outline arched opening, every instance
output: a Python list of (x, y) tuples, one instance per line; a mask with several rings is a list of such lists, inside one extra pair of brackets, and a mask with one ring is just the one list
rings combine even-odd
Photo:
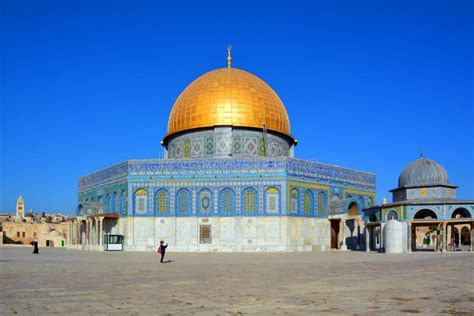
[(359, 208), (357, 203), (356, 202), (352, 202), (349, 204), (348, 211), (348, 216), (358, 216), (359, 214)]
[(391, 210), (387, 213), (386, 220), (388, 221), (394, 219), (394, 220), (398, 220), (398, 215), (397, 211), (393, 210)]
[(470, 231), (468, 227), (466, 226), (464, 226), (461, 230), (461, 245), (470, 245), (471, 240)]
[(451, 218), (471, 218), (471, 214), (470, 213), (467, 209), (463, 208), (459, 208), (455, 210), (454, 210), (452, 214)]
[(431, 210), (427, 209), (423, 209), (421, 210), (420, 210), (415, 214), (414, 219), (437, 219), (437, 217), (436, 213)]

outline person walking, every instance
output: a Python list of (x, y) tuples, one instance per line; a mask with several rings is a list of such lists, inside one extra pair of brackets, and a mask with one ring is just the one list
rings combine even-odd
[(34, 254), (39, 254), (39, 252), (38, 241), (35, 239), (32, 244), (34, 248), (33, 253)]
[(164, 241), (160, 241), (159, 252), (161, 254), (161, 258), (160, 263), (163, 263), (163, 260), (165, 255), (166, 249), (168, 246), (168, 244), (164, 245)]

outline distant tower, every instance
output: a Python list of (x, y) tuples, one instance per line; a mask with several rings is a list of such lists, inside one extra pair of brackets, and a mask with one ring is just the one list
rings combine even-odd
[(24, 217), (24, 202), (22, 196), (20, 195), (17, 201), (16, 208), (16, 212), (15, 221), (19, 222), (23, 221)]

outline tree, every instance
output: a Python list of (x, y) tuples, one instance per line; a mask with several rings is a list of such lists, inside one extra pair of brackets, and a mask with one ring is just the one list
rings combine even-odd
[(48, 215), (46, 218), (45, 222), (47, 223), (51, 223), (52, 221), (52, 217)]

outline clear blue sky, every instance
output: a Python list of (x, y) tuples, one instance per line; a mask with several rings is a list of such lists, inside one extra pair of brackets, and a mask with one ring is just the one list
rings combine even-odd
[(473, 150), (473, 11), (473, 1), (211, 1), (24, 1), (2, 0), (0, 4), (1, 59), (0, 112), (0, 212), (13, 211), (19, 193), (25, 198), (26, 210), (70, 212), (76, 207), (77, 178), (124, 160), (157, 157), (161, 152), (160, 140), (166, 131), (168, 115), (176, 97), (193, 79), (206, 72), (226, 65), (226, 48), (229, 42), (233, 47), (233, 65), (262, 77), (279, 95), (289, 111), (292, 132), (299, 141), (295, 156), (372, 172), (376, 174), (378, 202), (385, 196), (391, 198), (388, 190), (395, 187), (401, 170), (424, 150), (426, 157), (437, 160), (448, 170), (451, 182), (460, 186), (457, 197), (474, 199)]

